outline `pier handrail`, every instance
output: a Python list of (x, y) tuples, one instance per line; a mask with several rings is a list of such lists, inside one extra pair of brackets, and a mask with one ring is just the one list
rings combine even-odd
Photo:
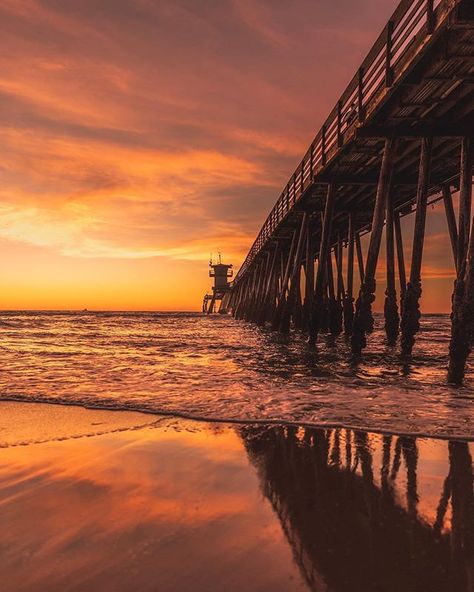
[(459, 0), (402, 0), (394, 12), (366, 57), (319, 131), (280, 195), (257, 236), (234, 280), (234, 285), (238, 282), (275, 230), (302, 196), (305, 190), (312, 181), (352, 138), (351, 132), (358, 126), (363, 124), (381, 98), (405, 72), (404, 67), (434, 33), (438, 30)]

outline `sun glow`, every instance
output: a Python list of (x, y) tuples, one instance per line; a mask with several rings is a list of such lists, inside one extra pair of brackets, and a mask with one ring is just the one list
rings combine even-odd
[[(226, 260), (239, 265), (313, 133), (352, 74), (353, 68), (383, 23), (386, 10), (372, 11), (368, 5), (358, 6), (344, 31), (337, 43), (345, 59), (332, 55), (333, 68), (325, 67), (327, 52), (334, 50), (333, 9), (320, 3), (308, 7), (305, 16), (241, 1), (195, 12), (181, 4), (152, 3), (116, 4), (112, 23), (104, 4), (84, 4), (71, 11), (66, 5), (27, 0), (6, 0), (0, 8), (3, 53), (0, 57), (0, 139), (3, 148), (0, 166), (0, 240), (3, 247), (1, 308), (17, 308), (198, 309), (208, 284), (206, 264), (209, 252), (223, 251)], [(440, 310), (449, 310), (451, 285), (449, 252), (436, 252), (436, 246), (426, 248), (430, 305)], [(313, 77), (299, 76), (292, 66), (296, 59), (305, 73), (311, 67)], [(308, 21), (318, 28), (318, 36), (307, 30)], [(323, 75), (326, 83), (322, 89), (316, 81)], [(281, 71), (289, 73), (282, 84)], [(392, 0), (384, 0), (388, 11)]]

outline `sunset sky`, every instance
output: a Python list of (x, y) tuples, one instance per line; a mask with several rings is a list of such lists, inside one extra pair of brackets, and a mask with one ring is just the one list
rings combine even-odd
[[(207, 275), (208, 253), (221, 250), (225, 260), (239, 266), (273, 203), (315, 134), (394, 9), (397, 0), (118, 0), (2, 0), (0, 4), (0, 134), (1, 138), (0, 187), (1, 308), (198, 310), (210, 281)], [(441, 209), (429, 213), (430, 231), (426, 254), (425, 309), (448, 310), (452, 283), (452, 263)]]

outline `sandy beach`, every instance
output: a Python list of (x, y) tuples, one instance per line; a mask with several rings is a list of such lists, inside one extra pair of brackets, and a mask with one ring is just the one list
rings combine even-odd
[[(451, 531), (467, 518), (472, 498), (472, 464), (468, 462), (473, 446), (466, 443), (391, 437), (346, 430), (307, 430), (277, 426), (235, 426), (186, 421), (136, 413), (103, 411), (44, 404), (0, 403), (0, 520), (3, 535), (0, 547), (0, 588), (3, 592), (173, 590), (292, 590), (463, 590), (473, 565), (465, 547), (473, 533), (464, 528), (455, 541)], [(448, 495), (444, 514), (440, 519), (439, 500), (450, 464), (458, 506), (450, 504)], [(388, 450), (393, 454), (387, 465)]]
[(73, 590), (95, 591), (144, 590), (306, 590), (280, 526), (262, 495), (257, 477), (244, 452), (242, 443), (233, 429), (223, 426), (191, 423), (126, 412), (89, 411), (82, 408), (35, 404), (1, 403), (0, 410), (0, 520), (4, 537), (0, 549), (0, 588), (3, 592)]

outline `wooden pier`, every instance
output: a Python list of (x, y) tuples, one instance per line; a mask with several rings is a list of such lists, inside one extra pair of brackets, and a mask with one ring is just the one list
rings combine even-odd
[[(288, 332), (291, 326), (307, 332), (310, 345), (315, 345), (320, 332), (343, 333), (350, 339), (353, 355), (360, 356), (374, 325), (372, 310), (376, 289), (376, 274), (385, 226), (386, 259), (385, 329), (389, 346), (399, 343), (402, 356), (410, 357), (420, 325), (420, 299), (422, 288), (424, 240), (428, 205), (442, 200), (444, 204), (455, 271), (448, 380), (461, 384), (474, 335), (474, 234), (471, 230), (472, 173), (474, 154), (474, 0), (402, 0), (300, 162), (267, 218), (232, 285), (228, 305), (236, 318), (271, 326), (275, 331)], [(400, 218), (413, 213), (415, 220), (413, 236), (402, 237)], [(451, 195), (459, 191), (459, 215), (456, 221)], [(361, 235), (369, 234), (366, 252), (362, 250)], [(411, 252), (411, 261), (405, 261), (405, 252)], [(361, 284), (357, 295), (353, 285)]]

